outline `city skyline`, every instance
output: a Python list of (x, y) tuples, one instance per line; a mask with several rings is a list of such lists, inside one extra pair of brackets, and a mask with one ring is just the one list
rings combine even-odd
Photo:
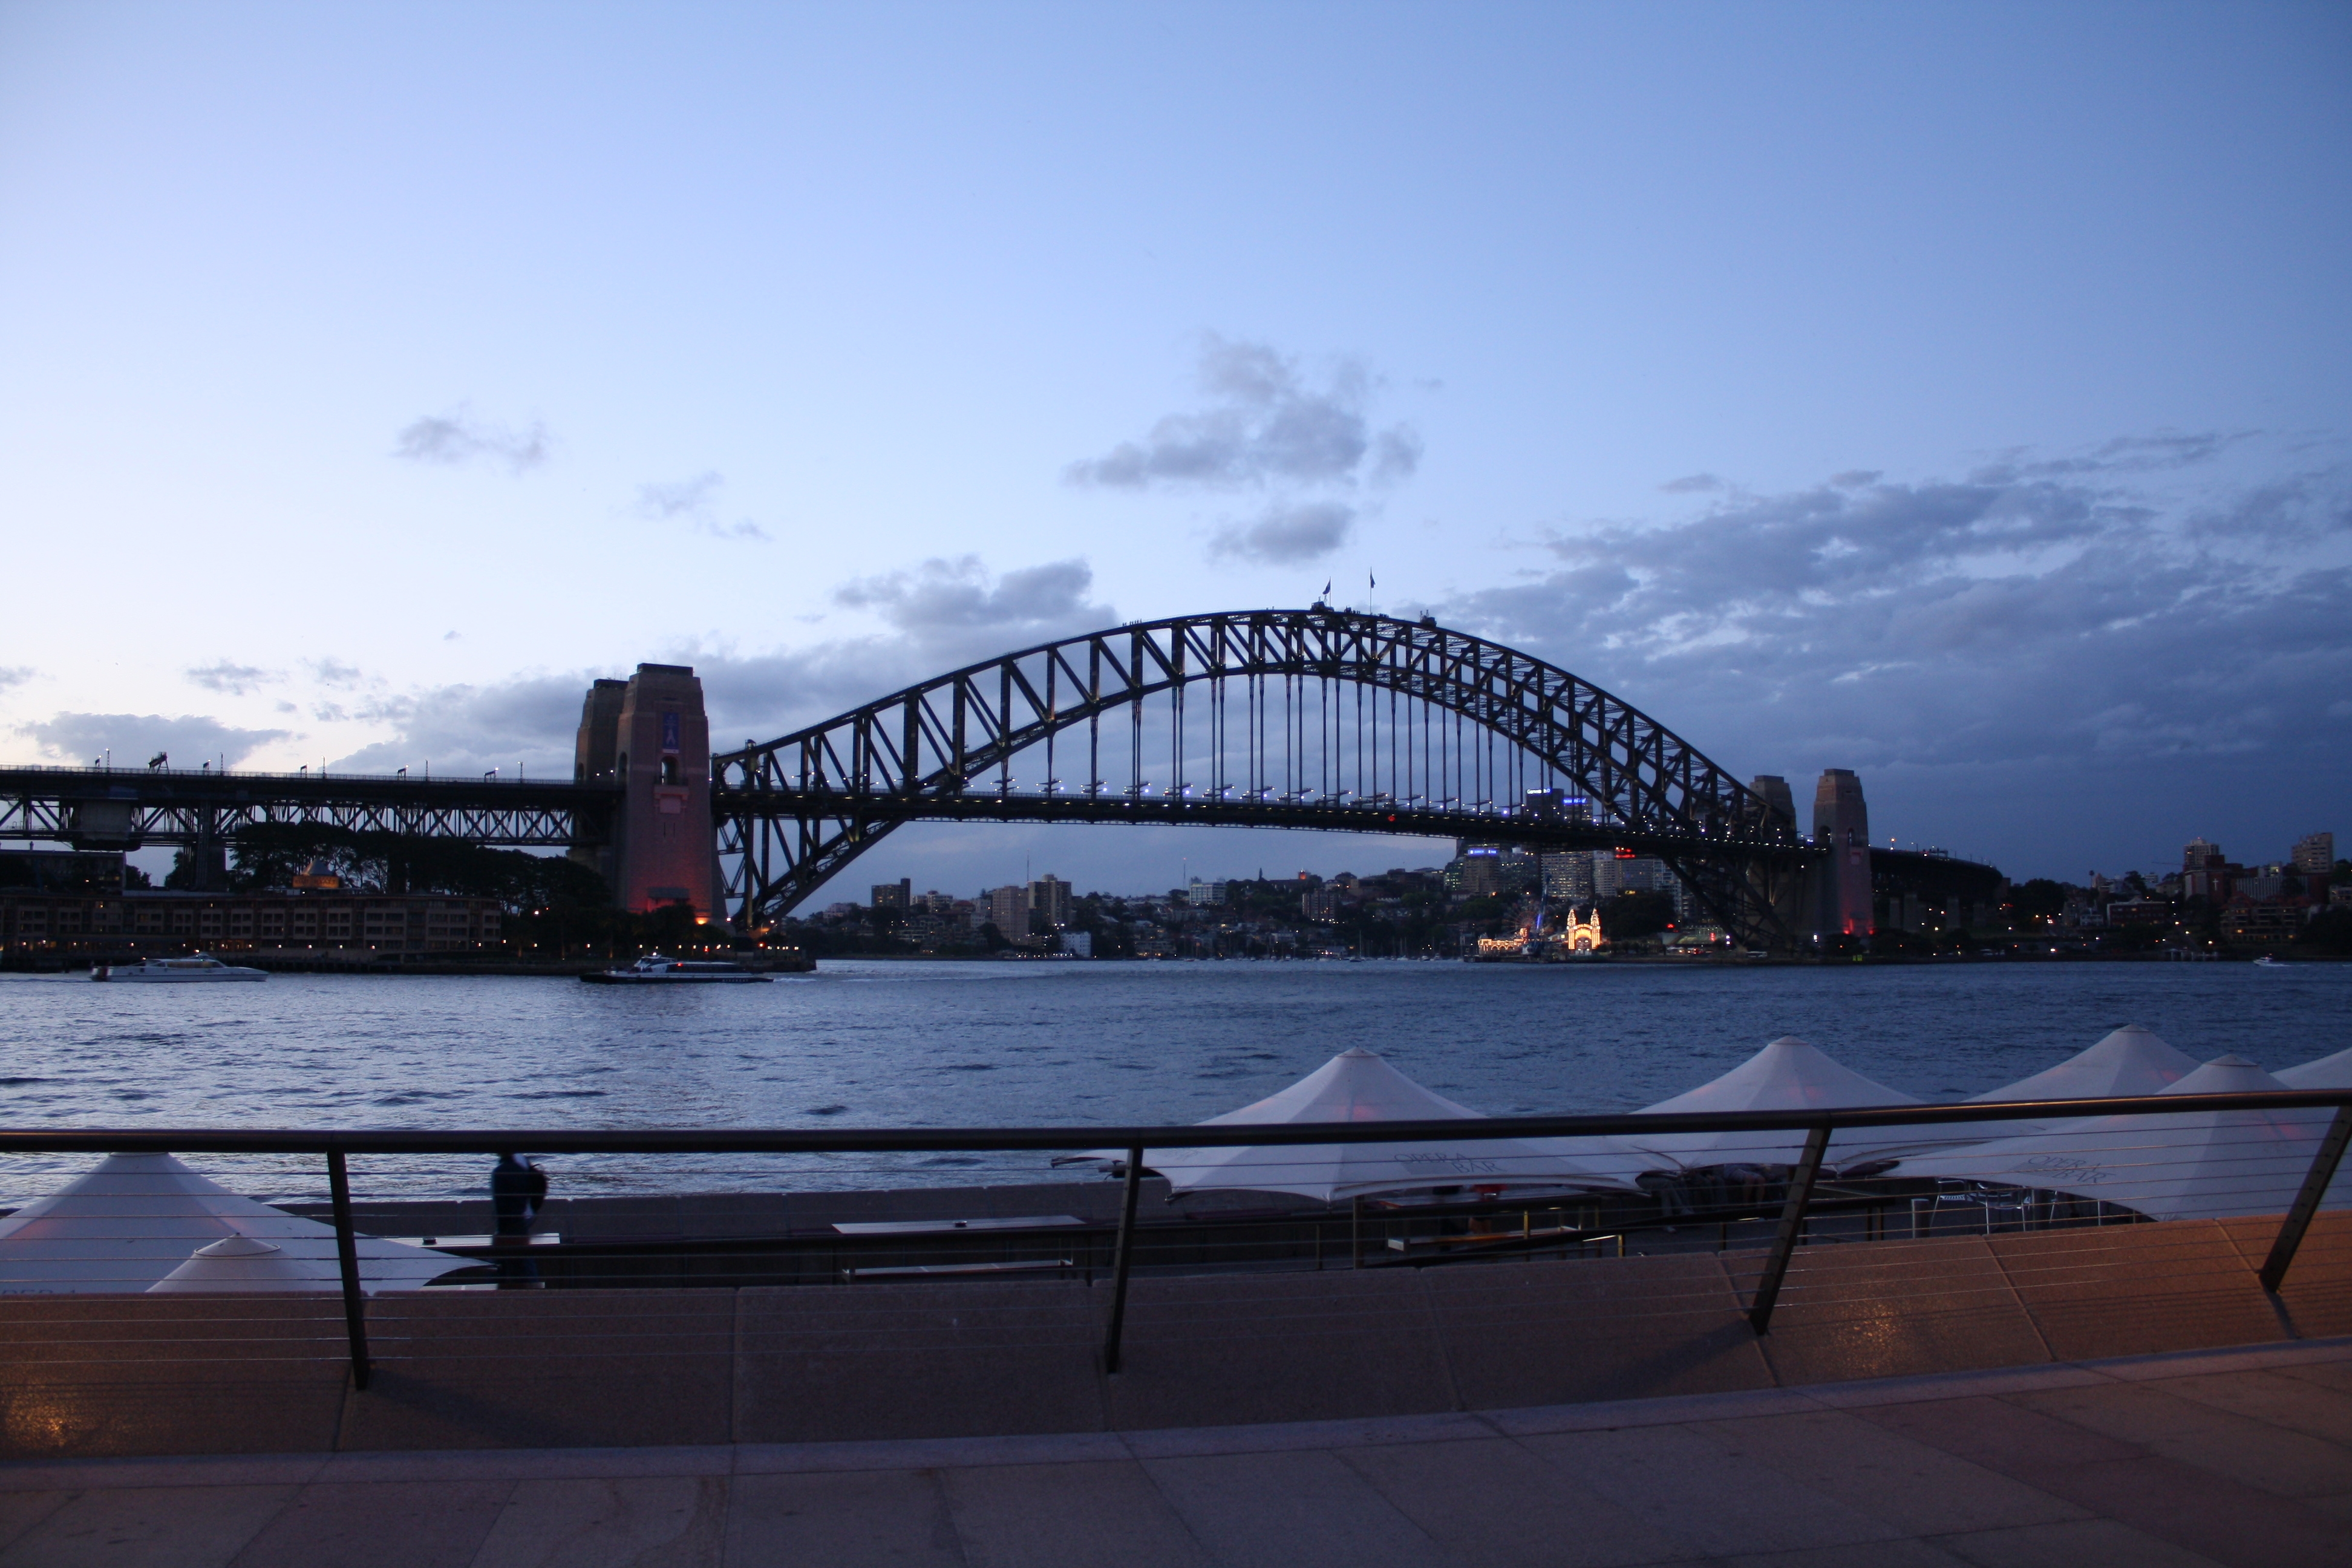
[[(225, 757), (241, 766), (568, 770), (581, 689), (653, 659), (696, 666), (722, 744), (774, 734), (978, 657), (1130, 618), (1313, 599), (1437, 616), (1559, 663), (1649, 711), (1740, 778), (1853, 768), (1869, 789), (1874, 840), (1938, 845), (2026, 878), (2162, 864), (2187, 838), (2288, 843), (2352, 788), (2352, 508), (2347, 462), (2352, 22), (2326, 6), (1714, 10), (1496, 7), (1470, 26), (1414, 10), (856, 12), (340, 12), (17, 5), (0, 16), (0, 209), (40, 242), (0, 248), (0, 472), (26, 595), (0, 641), (0, 761)], [(952, 864), (957, 885), (1003, 883), (1024, 857), (1102, 885), (1150, 885), (1173, 867), (1425, 865), (1425, 847), (1290, 834), (908, 826), (857, 865), (854, 884)]]

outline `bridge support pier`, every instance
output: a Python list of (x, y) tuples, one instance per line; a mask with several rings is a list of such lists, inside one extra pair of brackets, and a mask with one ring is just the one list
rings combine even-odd
[(623, 787), (605, 844), (578, 855), (604, 874), (617, 908), (635, 914), (682, 904), (706, 921), (726, 915), (711, 831), (709, 740), (702, 688), (690, 667), (641, 664), (628, 681), (598, 680), (586, 695), (575, 748), (575, 778), (581, 782), (614, 782)]
[(185, 852), (188, 858), (186, 885), (189, 890), (210, 892), (226, 891), (228, 882), (226, 865), (227, 843), (216, 813), (207, 807), (197, 814), (195, 842)]

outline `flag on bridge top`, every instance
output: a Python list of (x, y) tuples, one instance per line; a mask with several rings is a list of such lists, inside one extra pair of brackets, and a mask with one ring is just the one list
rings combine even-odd
[(1328, 597), (1332, 589), (1332, 582), (1328, 580), (1321, 593), (1321, 597)]

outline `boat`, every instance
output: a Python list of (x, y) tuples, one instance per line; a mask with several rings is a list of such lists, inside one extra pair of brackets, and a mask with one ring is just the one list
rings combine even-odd
[(677, 960), (657, 953), (648, 953), (627, 968), (584, 973), (580, 977), (584, 983), (615, 984), (720, 984), (768, 983), (772, 977), (730, 960)]
[(2255, 967), (2286, 967), (2287, 965), (2272, 955), (2265, 954), (2252, 961)]
[(199, 952), (184, 957), (149, 958), (137, 964), (95, 964), (90, 972), (92, 981), (156, 983), (199, 983), (267, 980), (269, 972), (261, 969), (228, 964), (206, 953)]

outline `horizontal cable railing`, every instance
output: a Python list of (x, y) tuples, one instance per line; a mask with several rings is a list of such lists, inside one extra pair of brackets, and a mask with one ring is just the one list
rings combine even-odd
[[(1106, 1372), (1118, 1371), (1135, 1273), (1220, 1277), (1214, 1321), (1147, 1301), (1155, 1343), (1368, 1330), (1392, 1309), (1379, 1297), (1301, 1296), (1276, 1278), (1309, 1270), (1446, 1269), (1456, 1264), (1681, 1258), (1701, 1270), (1603, 1274), (1608, 1310), (1666, 1325), (1719, 1313), (1727, 1275), (1755, 1332), (1767, 1333), (1783, 1294), (1822, 1311), (1874, 1310), (1873, 1281), (1796, 1265), (1801, 1247), (2082, 1230), (2168, 1219), (2248, 1219), (2264, 1226), (2261, 1284), (2277, 1291), (2352, 1142), (2352, 1089), (2289, 1090), (1767, 1111), (1549, 1116), (1319, 1123), (995, 1128), (531, 1129), (456, 1130), (53, 1128), (0, 1130), (0, 1155), (20, 1156), (214, 1154), (277, 1181), (324, 1165), (326, 1202), (251, 1203), (173, 1166), (146, 1187), (129, 1176), (74, 1226), (37, 1206), (0, 1224), (0, 1289), (25, 1312), (60, 1300), (44, 1365), (215, 1359), (223, 1334), (243, 1332), (237, 1360), (347, 1358), (362, 1388), (374, 1359), (501, 1357), (513, 1344), (496, 1325), (420, 1320), (404, 1305), (419, 1288), (573, 1289), (1047, 1279), (1108, 1283), (1108, 1310), (1088, 1292), (938, 1328), (917, 1304), (863, 1292), (801, 1300), (791, 1316), (717, 1330), (688, 1297), (672, 1311), (575, 1297), (533, 1354), (589, 1359), (626, 1339), (646, 1354), (700, 1354), (703, 1341), (840, 1358), (942, 1336), (966, 1352), (1034, 1351), (1096, 1332)], [(1961, 1307), (2128, 1269), (2161, 1268), (2166, 1243), (2118, 1238), (2007, 1257), (1999, 1279), (1962, 1255), (1911, 1254), (1904, 1288)], [(448, 1160), (518, 1152), (575, 1158), (540, 1234), (493, 1202), (354, 1194), (354, 1178), (432, 1172), (445, 1193), (484, 1189)], [(600, 1188), (596, 1160), (667, 1156), (717, 1190), (664, 1192)], [(1111, 1183), (1034, 1168), (908, 1167), (897, 1155), (1080, 1154)], [(1552, 1319), (1553, 1305), (1462, 1292), (1456, 1328), (1503, 1333)], [(155, 1308), (112, 1305), (129, 1292), (200, 1295), (202, 1332), (161, 1331)], [(1349, 1183), (1344, 1158), (1382, 1146), (1420, 1177)], [(784, 1156), (820, 1163), (832, 1190), (781, 1191)], [(907, 1185), (958, 1174), (1025, 1175), (1019, 1186)], [(902, 1184), (886, 1193), (843, 1185), (860, 1177)], [(16, 1259), (41, 1247), (40, 1273)]]

